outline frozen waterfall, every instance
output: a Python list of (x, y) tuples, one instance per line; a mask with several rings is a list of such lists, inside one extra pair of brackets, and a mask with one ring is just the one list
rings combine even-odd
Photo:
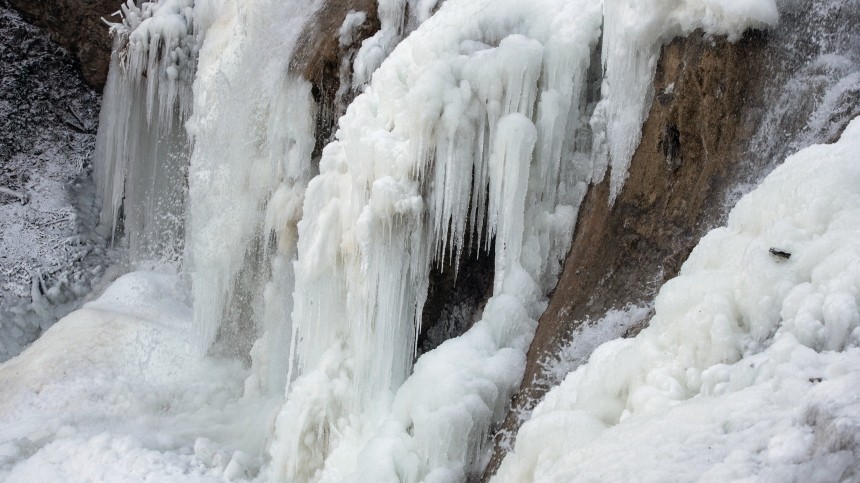
[[(523, 376), (529, 344), (567, 255), (581, 202), (590, 184), (609, 178), (611, 204), (623, 186), (653, 95), (652, 80), (662, 44), (698, 29), (736, 41), (747, 29), (772, 27), (780, 20), (774, 0), (379, 0), (376, 12), (349, 11), (335, 37), (340, 47), (353, 42), (352, 33), (376, 14), (381, 28), (342, 63), (339, 94), (359, 92), (339, 119), (334, 137), (316, 157), (318, 88), (294, 68), (295, 52), (327, 0), (127, 0), (112, 30), (115, 44), (95, 157), (102, 206), (101, 231), (127, 250), (129, 271), (96, 300), (60, 323), (25, 354), (0, 368), (0, 386), (19, 400), (0, 400), (0, 408), (39, 407), (42, 386), (64, 396), (40, 409), (54, 415), (48, 423), (29, 420), (0, 440), (0, 476), (38, 477), (42, 461), (53, 454), (103, 458), (103, 465), (132, 466), (129, 476), (248, 479), (262, 481), (449, 482), (477, 478), (488, 464), (488, 437), (502, 419)], [(678, 278), (661, 292), (651, 327), (634, 339), (604, 344), (536, 410), (498, 474), (500, 481), (567, 480), (588, 463), (569, 448), (614, 443), (607, 435), (626, 432), (625, 420), (651, 428), (641, 417), (701, 409), (735, 391), (757, 401), (764, 384), (799, 383), (783, 371), (807, 361), (802, 378), (833, 376), (835, 391), (858, 378), (840, 373), (847, 359), (818, 353), (857, 346), (856, 262), (853, 235), (857, 227), (855, 173), (850, 154), (860, 136), (856, 120), (834, 146), (811, 148), (792, 158), (734, 210), (727, 226), (705, 237)], [(476, 321), (464, 332), (421, 355), (417, 350), (433, 268), (459, 271), (462, 259), (492, 252), (493, 288)], [(810, 448), (810, 439), (780, 426), (782, 440), (762, 442), (776, 468)], [(77, 398), (90, 403), (97, 418), (123, 422), (107, 427), (61, 422), (58, 403)], [(777, 266), (762, 249), (777, 240), (808, 252)], [(45, 375), (24, 379), (40, 355), (75, 343), (68, 368), (58, 356), (45, 358)], [(18, 458), (41, 432), (63, 435), (35, 459)], [(54, 386), (50, 375), (63, 371), (73, 381)], [(807, 407), (831, 409), (816, 392)], [(670, 435), (680, 441), (693, 430), (681, 427)], [(774, 402), (773, 409), (788, 421), (790, 410)]]
[[(736, 37), (748, 27), (772, 24), (778, 18), (773, 3), (761, 0), (728, 10), (715, 2), (613, 2), (545, 0), (533, 5), (511, 0), (449, 1), (437, 6), (391, 1), (379, 2), (382, 30), (365, 42), (355, 59), (355, 82), (367, 85), (340, 120), (335, 140), (323, 150), (315, 177), (313, 100), (309, 83), (289, 70), (290, 54), (304, 23), (319, 9), (322, 1), (165, 1), (124, 6), (124, 22), (114, 27), (117, 45), (100, 141), (105, 226), (116, 232), (120, 211), (133, 259), (162, 256), (184, 241), (183, 273), (187, 274), (201, 350), (252, 358), (253, 371), (246, 384), (246, 393), (284, 393), (271, 444), (271, 476), (291, 481), (356, 479), (403, 480), (461, 479), (481, 471), (489, 426), (500, 419), (522, 375), (524, 359), (537, 320), (555, 283), (587, 185), (611, 171), (613, 195), (620, 189), (650, 100), (650, 82), (661, 43), (696, 28)], [(432, 264), (456, 263), (471, 246), (494, 247), (495, 273), (492, 294), (479, 321), (466, 333), (413, 361)], [(601, 57), (605, 76), (588, 82), (593, 60)]]

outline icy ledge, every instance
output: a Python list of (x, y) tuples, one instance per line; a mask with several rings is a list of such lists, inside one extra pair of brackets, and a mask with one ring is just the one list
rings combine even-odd
[(505, 459), (495, 481), (658, 480), (670, 475), (677, 480), (727, 481), (754, 476), (767, 481), (846, 481), (858, 478), (860, 403), (855, 391), (860, 381), (860, 167), (860, 120), (854, 119), (837, 144), (812, 146), (791, 157), (733, 209), (727, 227), (716, 229), (703, 238), (684, 265), (680, 275), (661, 289), (656, 302), (656, 315), (637, 338), (616, 340), (598, 347), (587, 364), (572, 372), (536, 409), (531, 420), (520, 429), (514, 452)]

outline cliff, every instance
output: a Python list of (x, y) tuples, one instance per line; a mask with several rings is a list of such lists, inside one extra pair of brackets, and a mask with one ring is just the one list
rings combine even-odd
[(37, 0), (9, 0), (11, 6), (21, 12), (27, 19), (45, 30), (51, 39), (70, 51), (80, 63), (81, 71), (88, 84), (100, 90), (106, 81), (112, 44), (107, 25), (101, 20), (118, 21), (111, 15), (119, 10), (120, 0), (60, 0), (49, 2)]

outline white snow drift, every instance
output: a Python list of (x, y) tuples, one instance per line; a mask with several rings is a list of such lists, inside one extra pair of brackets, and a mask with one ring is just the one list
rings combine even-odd
[(515, 451), (509, 454), (498, 474), (497, 481), (658, 480), (663, 479), (721, 481), (757, 477), (767, 481), (848, 481), (858, 478), (857, 458), (860, 453), (860, 400), (855, 389), (860, 379), (860, 192), (860, 119), (853, 121), (837, 144), (812, 146), (791, 157), (733, 209), (727, 227), (714, 230), (700, 241), (676, 278), (662, 288), (656, 302), (656, 315), (636, 339), (612, 341), (596, 349), (589, 362), (570, 374), (561, 385), (550, 392), (518, 434)]

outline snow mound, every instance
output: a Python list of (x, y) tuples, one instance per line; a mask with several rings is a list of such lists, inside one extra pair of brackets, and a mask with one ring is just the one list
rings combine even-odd
[(667, 474), (678, 480), (728, 481), (756, 476), (766, 481), (855, 481), (860, 450), (860, 402), (855, 389), (860, 379), (860, 167), (860, 120), (855, 119), (835, 145), (814, 145), (790, 157), (734, 208), (727, 225), (704, 236), (678, 275), (660, 290), (651, 324), (634, 339), (621, 339), (599, 346), (586, 365), (569, 374), (562, 384), (550, 392), (520, 431), (514, 452), (506, 458), (495, 481), (665, 480)]
[(61, 320), (23, 353), (0, 366), (0, 478), (4, 481), (170, 481), (180, 478), (186, 481), (222, 481), (224, 477), (250, 476), (259, 466), (260, 440), (252, 435), (266, 432), (266, 400), (240, 400), (246, 371), (236, 362), (200, 358), (195, 354), (190, 309), (175, 297), (177, 277), (166, 274), (135, 272), (117, 279), (100, 298)]

